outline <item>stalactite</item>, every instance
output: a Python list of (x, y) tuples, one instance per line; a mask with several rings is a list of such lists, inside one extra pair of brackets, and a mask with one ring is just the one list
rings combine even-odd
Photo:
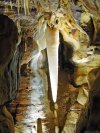
[(18, 33), (22, 32), (21, 31), (20, 20), (19, 18), (17, 21)]
[(58, 82), (58, 54), (59, 40), (59, 30), (58, 30), (54, 28), (51, 29), (50, 27), (47, 27), (46, 32), (46, 37), (47, 51), (48, 60), (49, 68), (50, 78), (51, 86), (53, 101), (56, 102), (57, 96)]
[(40, 51), (46, 48), (46, 38), (45, 33), (46, 27), (46, 23), (43, 23), (42, 26), (38, 26), (41, 27), (39, 31), (38, 29), (38, 34), (36, 38), (36, 41), (39, 48), (38, 47), (39, 51)]
[(30, 0), (26, 0), (26, 5), (27, 15), (31, 14), (30, 13), (29, 10)]
[(17, 10), (18, 8), (18, 14), (19, 16), (20, 4), (20, 0), (18, 0), (18, 4), (17, 2), (18, 6)]
[(10, 0), (10, 6), (12, 10), (12, 1)]
[(50, 78), (52, 93), (52, 97), (55, 104), (57, 97), (58, 81), (58, 55), (59, 39), (59, 30), (54, 28), (51, 28), (44, 23), (40, 31), (39, 33), (38, 31), (37, 42), (37, 43), (39, 47), (39, 51), (43, 50), (43, 49), (47, 48), (47, 52), (48, 60), (49, 68)]
[(27, 14), (26, 9), (26, 0), (24, 0), (24, 10), (25, 16)]

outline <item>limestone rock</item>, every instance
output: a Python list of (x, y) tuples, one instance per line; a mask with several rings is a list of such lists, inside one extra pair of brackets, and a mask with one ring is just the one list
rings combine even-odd
[(95, 72), (95, 73), (93, 72), (95, 71), (91, 71), (92, 73), (92, 75), (95, 74), (95, 81), (94, 79), (92, 86), (90, 83), (90, 86), (89, 99), (87, 104), (85, 108), (80, 116), (79, 120), (77, 124), (77, 128), (76, 132), (79, 133), (81, 133), (87, 131), (93, 132), (96, 131), (100, 131), (100, 125), (99, 127), (100, 119), (100, 67), (96, 69)]
[(6, 16), (2, 15), (0, 15), (0, 25), (2, 26), (0, 30), (0, 42), (1, 40), (0, 47), (0, 65), (0, 89), (1, 87), (0, 94), (0, 105), (2, 105), (12, 100), (16, 97), (19, 86), (19, 75), (20, 75), (19, 71), (20, 67), (21, 51), (21, 44), (18, 48), (16, 45), (18, 40), (18, 35), (17, 28), (13, 21)]
[(85, 105), (86, 101), (87, 103), (88, 95), (88, 91), (86, 89), (82, 88), (80, 90), (79, 88), (79, 93), (77, 99), (77, 100), (81, 105)]
[(13, 119), (11, 115), (8, 111), (6, 107), (4, 106), (5, 107), (1, 107), (0, 110), (0, 133), (15, 133), (14, 126), (14, 124)]
[(82, 62), (78, 64), (77, 65), (77, 69), (76, 69), (74, 77), (75, 77), (75, 82), (77, 85), (81, 85), (87, 83), (88, 83), (88, 81), (87, 77), (89, 72), (94, 69), (100, 66), (100, 55), (95, 55), (88, 57), (88, 58), (87, 62), (84, 63)]

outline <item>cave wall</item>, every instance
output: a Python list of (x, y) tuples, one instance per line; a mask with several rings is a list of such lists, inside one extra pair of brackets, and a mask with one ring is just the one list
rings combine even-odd
[[(0, 33), (1, 31), (0, 38), (0, 42), (1, 40), (0, 46), (1, 44), (0, 53), (0, 86), (1, 90), (0, 97), (0, 120), (1, 124), (0, 127), (0, 131), (1, 133), (3, 132), (5, 133), (7, 131), (13, 133), (14, 131), (14, 125), (12, 116), (9, 113), (4, 105), (6, 105), (13, 100), (14, 100), (18, 92), (19, 84), (20, 68), (20, 61), (23, 49), (22, 47), (23, 47), (22, 45), (16, 46), (17, 40), (18, 40), (16, 35), (13, 33), (16, 31), (13, 26), (11, 26), (10, 21), (9, 23), (7, 18), (6, 22), (0, 20)], [(71, 74), (73, 74), (74, 70), (74, 66), (75, 67), (72, 61), (72, 55), (69, 57), (68, 57), (70, 52), (68, 51), (70, 50), (73, 52), (72, 48), (67, 44), (67, 46), (65, 46), (66, 44), (62, 45), (60, 45), (61, 47), (62, 52), (60, 51), (61, 56), (62, 56), (60, 61), (62, 68), (67, 69), (67, 71)], [(94, 37), (94, 38), (93, 38), (95, 42), (95, 39), (98, 41), (95, 43), (99, 43), (99, 40), (97, 39), (95, 37), (97, 33), (94, 33), (94, 30), (96, 31), (99, 28), (97, 27), (92, 27), (95, 29), (93, 29), (90, 27), (93, 26), (94, 22), (91, 18), (90, 20), (85, 27), (83, 25), (83, 28), (87, 29), (92, 31), (87, 31), (88, 35), (90, 35), (90, 37)], [(27, 47), (28, 49), (25, 53), (23, 57), (23, 61), (21, 63), (26, 65), (27, 67), (27, 63), (32, 59), (31, 53), (32, 55), (33, 50), (31, 49), (35, 48), (33, 46), (33, 41), (31, 37), (32, 42), (31, 45), (32, 43), (31, 47)], [(86, 79), (88, 77), (84, 73), (82, 69), (82, 74), (79, 73), (75, 75), (75, 80), (80, 79), (79, 81), (79, 85), (80, 85), (80, 81), (85, 81), (81, 79)], [(86, 40), (86, 38), (82, 36), (82, 37), (83, 45), (86, 43), (83, 40), (83, 39)], [(28, 54), (30, 54), (28, 59), (26, 61), (26, 58)], [(29, 41), (26, 37), (24, 41), (29, 42)], [(88, 118), (92, 119), (89, 114), (87, 118)], [(26, 33), (27, 33), (29, 29), (27, 27)], [(78, 126), (80, 127), (80, 128), (84, 124), (82, 124)], [(79, 68), (80, 71), (83, 66)], [(91, 121), (93, 120), (90, 120), (90, 122), (88, 122), (93, 124)], [(91, 124), (89, 125), (88, 128), (91, 127)], [(84, 74), (86, 78), (83, 77)], [(86, 126), (85, 124), (85, 128), (87, 128)], [(32, 30), (31, 28), (30, 32)], [(90, 33), (93, 32), (93, 34)], [(81, 129), (79, 129), (80, 132)], [(95, 23), (97, 22), (96, 20)], [(33, 30), (32, 33), (33, 35)], [(16, 33), (18, 34), (17, 31)], [(64, 59), (63, 61), (61, 60)], [(90, 108), (89, 105), (88, 107)], [(26, 23), (28, 23), (27, 21)], [(13, 25), (15, 24), (11, 24)], [(7, 35), (6, 33), (7, 31)], [(28, 36), (27, 34), (26, 36)], [(16, 39), (16, 43), (15, 41)], [(86, 70), (85, 68), (84, 70)], [(86, 123), (88, 123), (87, 121)], [(93, 128), (92, 130), (94, 130)], [(1, 26), (2, 25), (4, 26)], [(2, 31), (3, 30), (5, 31)], [(8, 39), (5, 39), (6, 38)], [(91, 41), (92, 43), (92, 40)], [(63, 49), (65, 50), (62, 50)], [(69, 58), (69, 61), (68, 59)], [(80, 78), (81, 77), (83, 78)]]
[(99, 132), (100, 130), (100, 124), (99, 126), (100, 120), (100, 68), (97, 68), (93, 70), (89, 73), (89, 86), (90, 84), (89, 98), (85, 108), (82, 112), (79, 119), (77, 124), (77, 128), (76, 133), (92, 132), (94, 131), (95, 132)]
[(0, 133), (6, 133), (4, 132), (10, 133), (14, 133), (14, 126), (13, 119), (11, 115), (8, 111), (6, 107), (6, 105), (16, 98), (16, 96), (18, 92), (19, 85), (20, 67), (20, 62), (22, 54), (22, 46), (20, 45), (17, 46), (18, 38), (18, 32), (17, 27), (13, 21), (11, 19), (4, 15), (0, 14)]

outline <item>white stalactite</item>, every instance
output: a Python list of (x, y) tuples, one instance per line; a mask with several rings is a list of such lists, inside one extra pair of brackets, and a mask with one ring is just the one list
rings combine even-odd
[(18, 14), (19, 16), (20, 5), (20, 1), (18, 0)]
[(26, 0), (26, 5), (27, 15), (31, 14), (30, 13), (29, 9), (30, 1), (28, 0)]
[(12, 5), (13, 7), (12, 2), (12, 1), (10, 0), (10, 6), (12, 11)]
[(54, 102), (56, 102), (57, 96), (58, 82), (58, 54), (59, 40), (59, 30), (55, 29), (56, 28), (50, 29), (52, 28), (48, 27), (46, 29), (46, 38), (47, 50), (48, 62), (49, 66), (50, 80), (51, 84), (52, 96)]
[(27, 14), (26, 7), (26, 0), (24, 0), (24, 10), (25, 16)]
[(39, 51), (44, 50), (46, 47), (46, 38), (45, 33), (46, 27), (46, 23), (43, 23), (42, 27), (41, 28), (39, 33), (38, 31), (38, 34), (36, 38), (36, 41), (38, 45), (39, 49)]

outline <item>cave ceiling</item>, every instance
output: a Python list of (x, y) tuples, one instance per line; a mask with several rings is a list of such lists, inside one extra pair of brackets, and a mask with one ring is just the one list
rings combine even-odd
[[(0, 0), (0, 10), (1, 14), (2, 12), (6, 14), (10, 17), (15, 21), (18, 21), (16, 22), (18, 26), (19, 32), (23, 29), (25, 29), (24, 33), (25, 32), (27, 31), (25, 30), (30, 28), (28, 27), (30, 24), (31, 29), (29, 32), (31, 35), (33, 34), (34, 37), (38, 37), (39, 39), (39, 34), (37, 33), (38, 31), (40, 32), (44, 28), (43, 25), (45, 22), (51, 27), (53, 26), (61, 30), (62, 35), (63, 33), (62, 31), (68, 32), (66, 33), (71, 34), (72, 38), (76, 39), (77, 40), (80, 33), (78, 32), (81, 32), (86, 35), (88, 42), (88, 37), (86, 34), (79, 25), (80, 17), (80, 13), (81, 15), (84, 11), (86, 15), (87, 13), (88, 15), (88, 17), (94, 17), (99, 18), (100, 12), (100, 4), (99, 0), (76, 0), (26, 0), (28, 1), (22, 0)], [(32, 28), (35, 31), (31, 33)], [(22, 26), (22, 29), (20, 29), (20, 26)], [(36, 35), (38, 34), (38, 36)], [(27, 33), (28, 34), (28, 31)], [(63, 36), (64, 38), (64, 35)], [(65, 40), (66, 42), (66, 39)]]

